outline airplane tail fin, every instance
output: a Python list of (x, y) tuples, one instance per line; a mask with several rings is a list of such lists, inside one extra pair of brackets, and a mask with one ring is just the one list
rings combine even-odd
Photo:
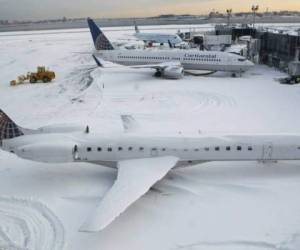
[(106, 37), (101, 30), (91, 18), (88, 18), (87, 20), (91, 34), (93, 39), (94, 45), (96, 50), (113, 50), (114, 48), (110, 42)]
[(134, 23), (135, 27), (135, 31), (136, 33), (140, 33), (139, 29), (135, 21)]
[(174, 48), (174, 45), (172, 44), (170, 40), (168, 40), (168, 43), (170, 48)]
[(10, 139), (24, 135), (24, 134), (21, 127), (20, 127), (16, 124), (0, 109), (0, 146), (2, 141), (3, 140)]

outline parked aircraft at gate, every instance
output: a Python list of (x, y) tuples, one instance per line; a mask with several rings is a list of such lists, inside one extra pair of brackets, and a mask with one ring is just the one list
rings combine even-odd
[(140, 32), (140, 31), (137, 25), (135, 23), (135, 29), (136, 33), (133, 35), (138, 39), (143, 41), (146, 43), (152, 43), (169, 44), (173, 46), (174, 46), (183, 42), (181, 38), (176, 34), (158, 33), (149, 32), (149, 33), (144, 32)]
[(234, 54), (225, 52), (211, 51), (188, 50), (174, 49), (139, 49), (133, 50), (119, 49), (115, 49), (110, 42), (92, 19), (88, 19), (88, 23), (97, 52), (97, 56), (104, 60), (127, 66), (142, 68), (154, 68), (157, 72), (156, 76), (162, 76), (169, 78), (177, 79), (182, 77), (185, 70), (195, 70), (218, 71), (226, 71), (234, 73), (241, 73), (246, 71), (254, 65), (252, 62), (241, 56)]
[(300, 135), (213, 135), (203, 135), (196, 137), (164, 137), (160, 136), (146, 137), (129, 134), (136, 128), (136, 121), (130, 116), (122, 116), (125, 133), (117, 135), (106, 135), (95, 133), (89, 126), (66, 125), (59, 125), (45, 127), (35, 130), (25, 129), (15, 124), (4, 112), (0, 110), (0, 145), (3, 150), (13, 153), (21, 158), (33, 161), (51, 163), (86, 162), (118, 168), (118, 178), (96, 208), (92, 211), (87, 220), (79, 230), (89, 232), (100, 231), (106, 227), (132, 204), (150, 189), (157, 181), (161, 179), (172, 169), (176, 167), (184, 167), (209, 161), (237, 161), (278, 160), (300, 160)]

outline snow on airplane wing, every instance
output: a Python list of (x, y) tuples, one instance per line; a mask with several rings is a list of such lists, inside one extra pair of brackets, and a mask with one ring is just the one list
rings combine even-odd
[(133, 132), (135, 131), (140, 127), (137, 121), (130, 115), (121, 115), (122, 122), (124, 130), (124, 131), (128, 133), (129, 132)]
[(168, 67), (182, 67), (181, 63), (176, 61), (168, 61), (170, 62), (166, 62), (154, 64), (149, 64), (133, 66), (131, 66), (129, 67), (137, 69), (142, 68), (150, 68), (159, 70), (163, 70)]
[(178, 158), (171, 156), (165, 156), (167, 157), (147, 158), (120, 161), (118, 164), (118, 175), (114, 184), (104, 197), (96, 208), (90, 215), (85, 223), (81, 226), (80, 231), (85, 232), (96, 232), (102, 230), (107, 226), (133, 203), (148, 191), (155, 183), (161, 179), (175, 166), (178, 161)]

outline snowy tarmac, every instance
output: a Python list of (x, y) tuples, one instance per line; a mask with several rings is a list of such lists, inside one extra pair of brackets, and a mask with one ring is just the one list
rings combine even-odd
[[(174, 170), (102, 232), (91, 234), (77, 232), (79, 227), (116, 179), (116, 170), (90, 164), (42, 164), (19, 159), (15, 155), (0, 151), (0, 249), (59, 250), (63, 249), (80, 250), (141, 250), (300, 250), (300, 162), (259, 163), (255, 162), (211, 162), (185, 169)], [(0, 107), (18, 124), (24, 127), (34, 128), (55, 123), (81, 123), (104, 133), (123, 133), (120, 115), (129, 114), (135, 117), (141, 127), (135, 133), (173, 135), (181, 136), (217, 133), (224, 134), (259, 133), (300, 133), (299, 107), (300, 103), (300, 86), (280, 85), (275, 79), (285, 76), (280, 71), (259, 64), (239, 78), (231, 78), (229, 73), (217, 73), (203, 77), (189, 75), (179, 80), (154, 79), (152, 70), (134, 70), (123, 67), (103, 69), (96, 69), (92, 57), (85, 53), (93, 50), (90, 34), (84, 31), (75, 33), (65, 32), (40, 33), (24, 32), (16, 36), (0, 35)], [(45, 65), (56, 72), (57, 78), (54, 83), (9, 87), (9, 81), (28, 71), (34, 71), (38, 65)], [(126, 41), (132, 31), (107, 31), (108, 37), (117, 43)]]

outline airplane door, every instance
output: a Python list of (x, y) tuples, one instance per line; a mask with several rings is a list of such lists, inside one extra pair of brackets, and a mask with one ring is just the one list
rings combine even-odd
[(157, 157), (158, 155), (158, 149), (156, 148), (152, 148), (151, 151), (151, 157)]
[(78, 150), (78, 145), (75, 145), (72, 151), (72, 153), (74, 161), (76, 161), (80, 160), (80, 158)]
[(263, 150), (263, 155), (262, 159), (265, 160), (270, 160), (272, 159), (273, 149), (273, 144), (271, 143), (266, 143), (265, 145), (264, 143)]

